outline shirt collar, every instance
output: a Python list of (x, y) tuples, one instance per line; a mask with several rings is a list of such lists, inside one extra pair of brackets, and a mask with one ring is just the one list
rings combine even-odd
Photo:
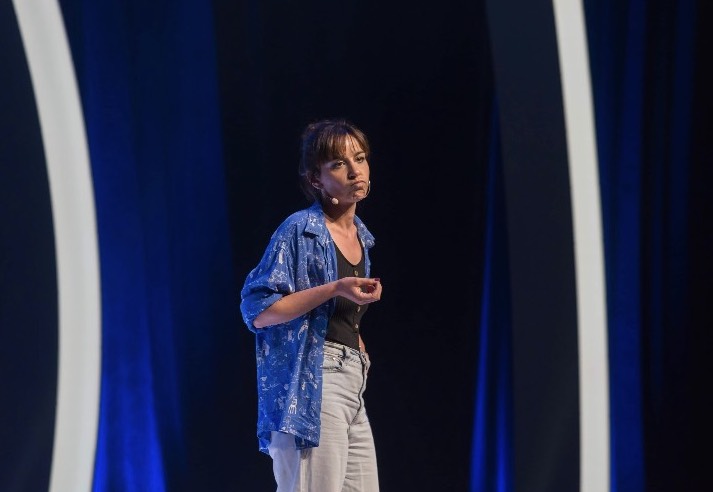
[[(326, 244), (329, 237), (328, 229), (327, 229), (323, 211), (320, 203), (316, 200), (313, 205), (307, 209), (307, 213), (308, 217), (304, 232), (316, 236), (322, 244)], [(374, 244), (374, 238), (359, 217), (355, 216), (354, 221), (357, 228), (358, 235), (361, 241), (366, 248), (371, 248)]]

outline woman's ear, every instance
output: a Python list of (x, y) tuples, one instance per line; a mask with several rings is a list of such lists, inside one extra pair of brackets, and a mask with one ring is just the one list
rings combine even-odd
[(322, 185), (318, 178), (319, 177), (315, 174), (311, 174), (310, 178), (310, 182), (313, 187), (319, 189), (323, 188), (322, 187)]

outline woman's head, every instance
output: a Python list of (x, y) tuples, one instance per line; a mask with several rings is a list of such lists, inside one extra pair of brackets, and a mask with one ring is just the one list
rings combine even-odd
[(370, 152), (369, 145), (366, 135), (353, 124), (343, 119), (328, 119), (309, 124), (302, 133), (301, 140), (301, 155), (299, 167), (300, 183), (302, 190), (308, 198), (317, 201), (321, 198), (320, 191), (313, 186), (314, 179), (319, 177), (321, 164), (344, 157), (344, 152), (348, 145), (357, 144), (368, 158)]

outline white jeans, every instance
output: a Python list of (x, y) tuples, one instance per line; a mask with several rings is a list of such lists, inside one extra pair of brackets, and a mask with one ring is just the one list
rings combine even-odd
[(366, 388), (367, 373), (370, 363), (366, 354), (339, 344), (325, 342), (325, 354), (323, 366), (323, 383), (320, 436), (320, 446), (300, 451), (296, 449), (293, 435), (272, 431), (269, 453), (273, 460), (273, 470), (277, 484), (277, 492), (378, 492), (379, 488), (375, 448), (371, 429), (364, 405), (363, 394)]

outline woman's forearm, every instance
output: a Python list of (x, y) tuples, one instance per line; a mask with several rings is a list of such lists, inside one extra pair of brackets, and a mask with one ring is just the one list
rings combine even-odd
[(346, 277), (341, 279), (284, 296), (262, 312), (254, 319), (253, 324), (258, 329), (268, 326), (288, 322), (307, 313), (335, 296), (342, 296), (360, 305), (374, 302), (380, 299), (382, 289), (379, 279), (352, 277)]
[(258, 315), (252, 323), (256, 328), (260, 328), (290, 321), (312, 310), (337, 295), (336, 281), (300, 291), (284, 296)]

